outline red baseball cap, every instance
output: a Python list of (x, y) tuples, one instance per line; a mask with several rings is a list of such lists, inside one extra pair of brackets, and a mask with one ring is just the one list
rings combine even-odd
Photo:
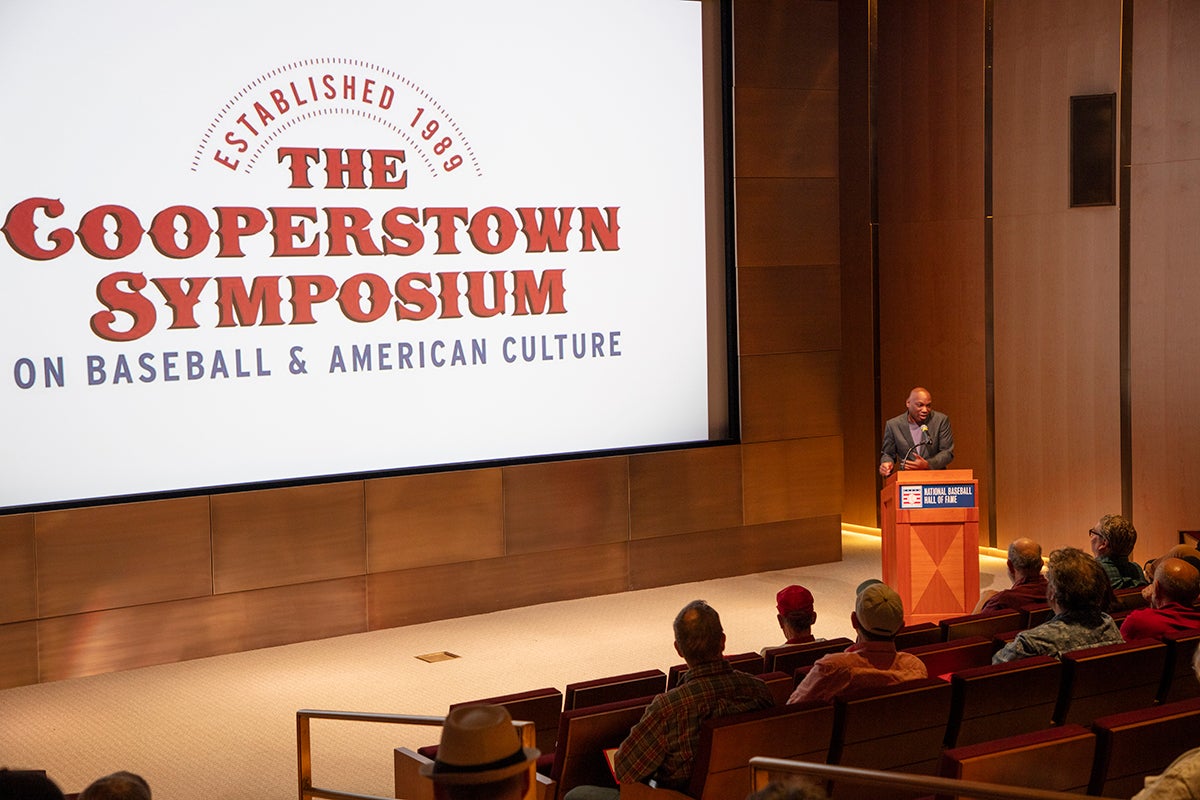
[(814, 599), (812, 593), (803, 586), (795, 585), (790, 585), (779, 591), (776, 596), (778, 612), (783, 615), (800, 612), (812, 612), (814, 605)]

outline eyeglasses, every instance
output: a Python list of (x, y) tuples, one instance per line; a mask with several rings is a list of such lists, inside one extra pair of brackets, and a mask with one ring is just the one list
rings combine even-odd
[(1088, 533), (1090, 535), (1098, 537), (1102, 539), (1107, 540), (1107, 536), (1103, 533), (1094, 529), (1089, 529)]

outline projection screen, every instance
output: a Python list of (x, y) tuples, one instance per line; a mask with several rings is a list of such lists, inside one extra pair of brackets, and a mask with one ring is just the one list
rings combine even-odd
[(153, 0), (6, 3), (0, 21), (3, 162), (0, 166), (0, 267), (4, 274), (0, 386), (5, 424), (0, 513), (153, 496), (727, 440), (731, 431), (725, 142), (719, 6), (694, 0), (457, 0), (446, 2), (215, 2), (193, 7)]

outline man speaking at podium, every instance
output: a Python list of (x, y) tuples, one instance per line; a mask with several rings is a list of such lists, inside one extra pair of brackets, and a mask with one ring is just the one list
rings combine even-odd
[(953, 460), (954, 446), (951, 425), (947, 415), (934, 411), (930, 394), (925, 388), (915, 387), (910, 393), (906, 402), (906, 412), (887, 421), (885, 425), (879, 472), (884, 477), (889, 476), (898, 464), (900, 469), (913, 470), (942, 470)]

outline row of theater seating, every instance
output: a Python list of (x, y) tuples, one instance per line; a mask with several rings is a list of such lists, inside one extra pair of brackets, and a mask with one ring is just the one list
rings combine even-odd
[[(991, 654), (1018, 631), (1009, 629), (1018, 612), (958, 617), (905, 629), (900, 645), (924, 661), (931, 677), (923, 686), (906, 685), (905, 692), (921, 691), (920, 700), (906, 711), (865, 715), (906, 725), (923, 718), (922, 737), (909, 730), (896, 734), (896, 741), (873, 752), (922, 754), (922, 758), (885, 765), (878, 762), (855, 765), (879, 768), (932, 770), (941, 750), (1042, 731), (1052, 725), (1089, 725), (1099, 716), (1129, 709), (1140, 710), (1200, 694), (1190, 668), (1191, 655), (1200, 640), (1200, 630), (1159, 640), (1144, 640), (1068, 654), (1064, 659), (1034, 658), (992, 666)], [(564, 692), (551, 688), (480, 700), (506, 705), (515, 719), (531, 720), (537, 728), (539, 749), (545, 754), (539, 766), (545, 800), (553, 800), (580, 783), (612, 784), (601, 751), (619, 745), (652, 696), (677, 683), (687, 667), (678, 664), (665, 672), (653, 670), (569, 684)], [(799, 706), (782, 708), (798, 679), (822, 654), (845, 649), (851, 641), (842, 638), (728, 656), (736, 668), (759, 675), (771, 686), (780, 707), (763, 713), (763, 719), (736, 720), (745, 726), (719, 735), (715, 769), (698, 771), (692, 797), (728, 797), (720, 792), (746, 786), (748, 756), (811, 757), (845, 759), (847, 724), (832, 725), (840, 707), (844, 716), (851, 713), (848, 703), (811, 709), (812, 719), (799, 727), (816, 733), (813, 747), (798, 750), (781, 731), (797, 727), (790, 715), (807, 711)], [(418, 762), (436, 756), (436, 745), (415, 752), (397, 751), (397, 797), (421, 797), (422, 788), (407, 775), (415, 776)], [(721, 739), (727, 736), (747, 747), (732, 748)], [(830, 721), (829, 735), (822, 741), (823, 719)], [(1181, 746), (1159, 749), (1160, 754), (1179, 753)], [(1035, 609), (1025, 611), (1023, 619), (1037, 621)], [(999, 630), (991, 639), (979, 634)]]

